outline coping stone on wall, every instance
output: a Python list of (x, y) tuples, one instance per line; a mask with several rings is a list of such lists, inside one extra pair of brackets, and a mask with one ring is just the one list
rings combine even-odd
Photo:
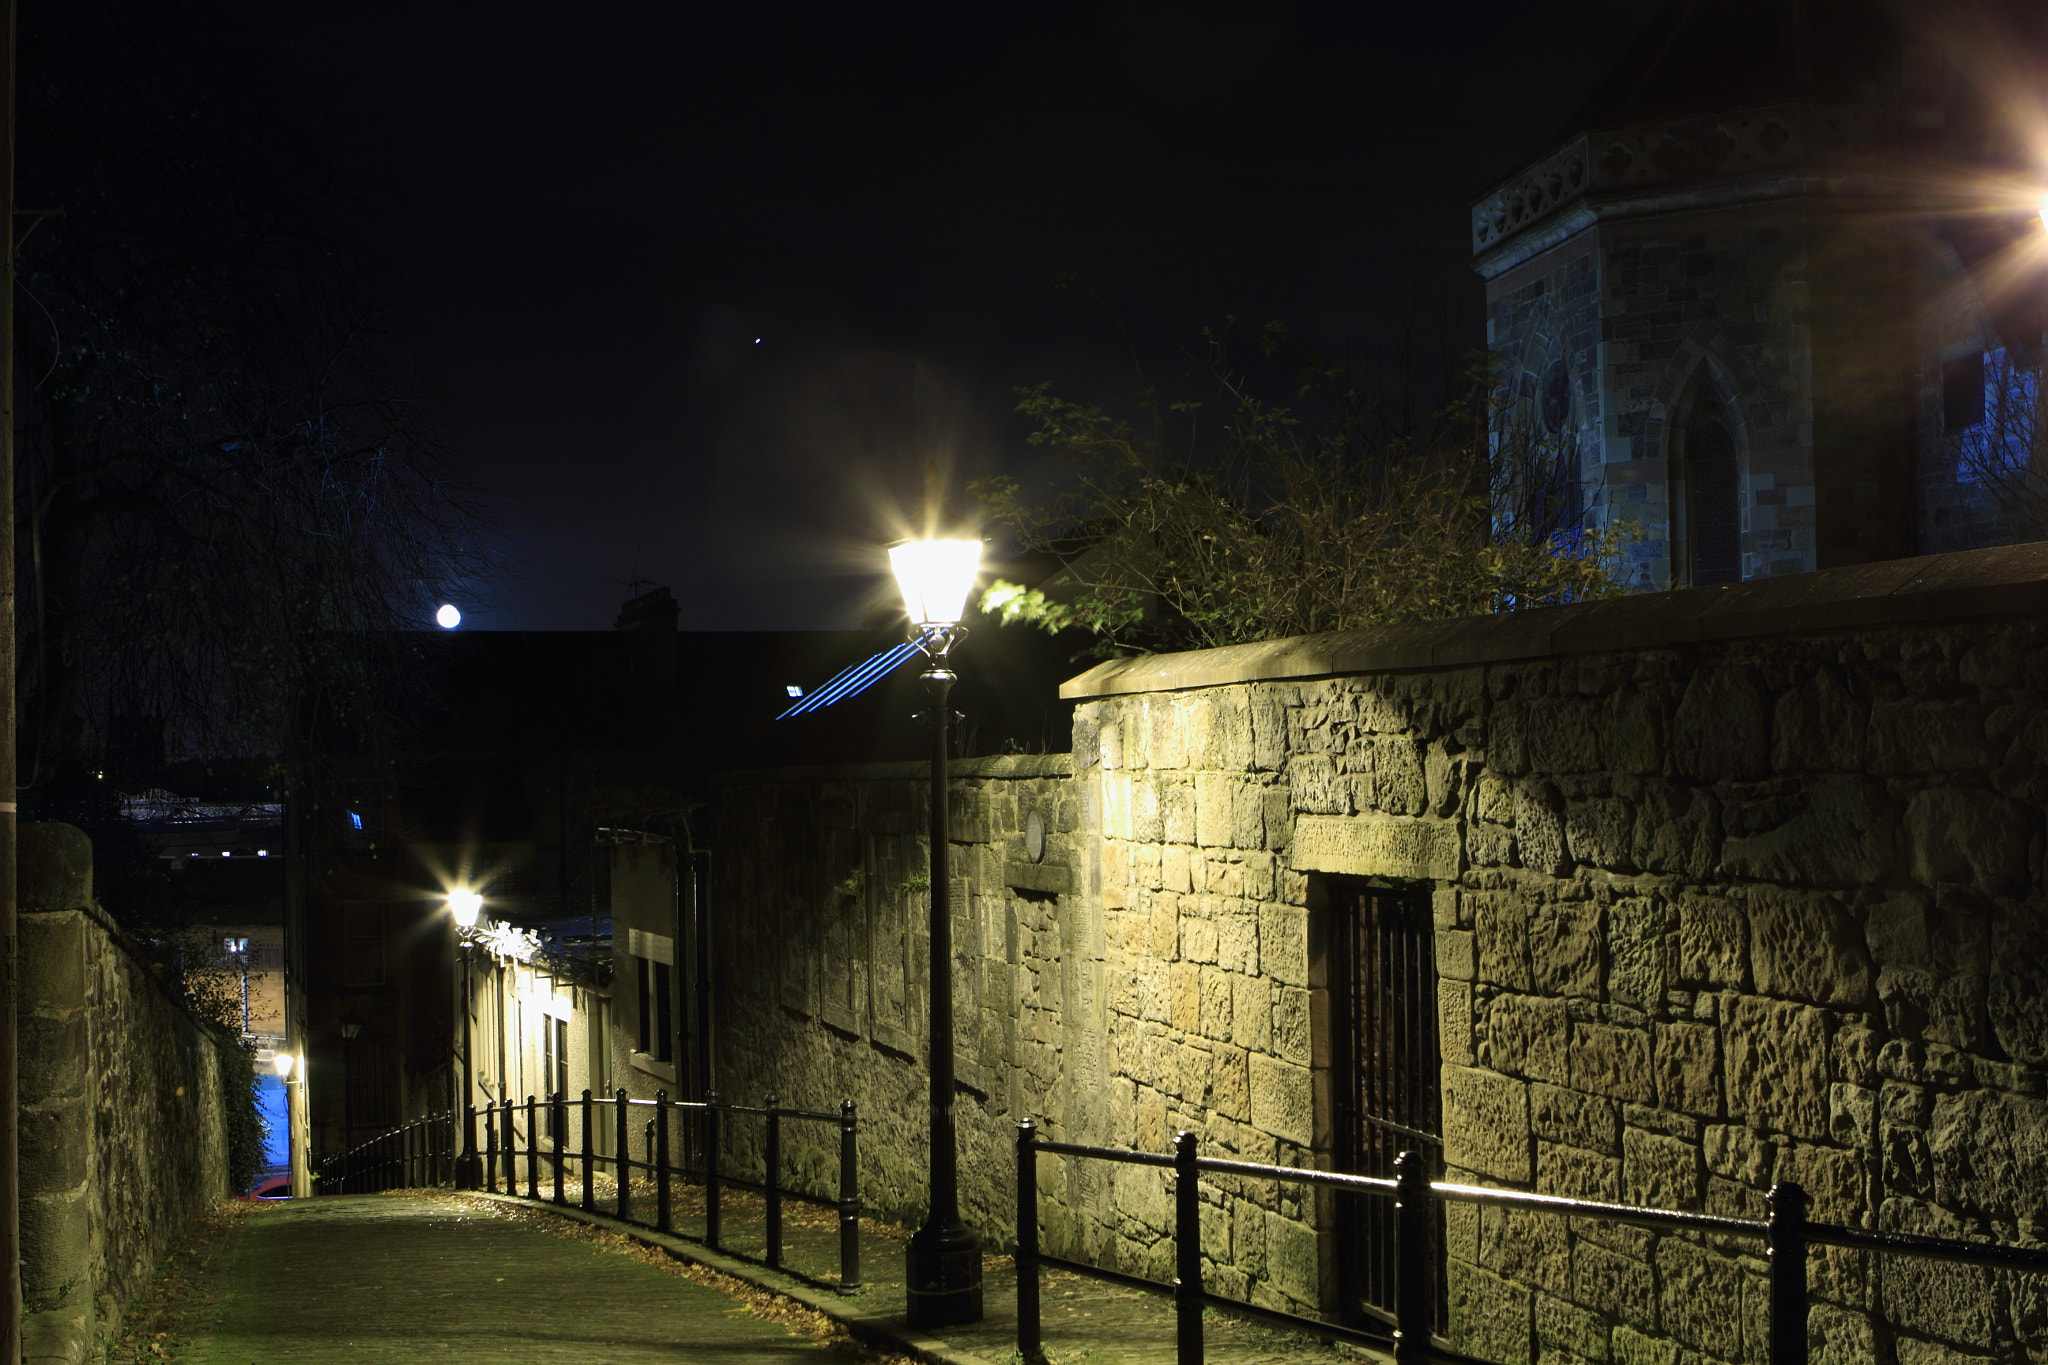
[(1060, 696), (1070, 700), (1266, 681), (1429, 669), (1558, 656), (1673, 647), (1712, 641), (2048, 612), (2048, 541), (1830, 569), (1736, 584), (1637, 595), (1513, 613), (1313, 635), (1218, 648), (1107, 661), (1061, 685)]

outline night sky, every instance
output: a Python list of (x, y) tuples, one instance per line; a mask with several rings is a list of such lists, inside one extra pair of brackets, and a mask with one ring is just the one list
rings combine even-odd
[[(1388, 344), (1394, 310), (1456, 322), (1476, 344), (1480, 286), (1467, 265), (1466, 205), (1490, 180), (1542, 150), (1654, 6), (1641, 0), (1442, 4), (622, 5), (600, 8), (317, 1), (234, 11), (252, 61), (303, 115), (339, 128), (361, 167), (389, 293), (451, 395), (461, 454), (502, 527), (502, 580), (458, 599), (475, 627), (604, 630), (635, 578), (673, 586), (688, 629), (847, 626), (885, 583), (880, 545), (915, 501), (926, 460), (939, 459), (954, 486), (997, 467), (1032, 472), (1012, 390), (1048, 378), (1073, 396), (1112, 401), (1135, 387), (1126, 335), (1157, 372), (1205, 322), (1282, 319), (1332, 353), (1358, 355)], [(1069, 274), (1096, 297), (1053, 287)]]

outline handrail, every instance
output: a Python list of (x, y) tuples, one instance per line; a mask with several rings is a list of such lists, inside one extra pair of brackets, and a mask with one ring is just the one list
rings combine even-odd
[[(595, 1212), (595, 1174), (608, 1165), (616, 1181), (615, 1217), (672, 1234), (671, 1176), (698, 1175), (705, 1188), (707, 1246), (723, 1250), (721, 1188), (729, 1184), (763, 1192), (767, 1232), (766, 1263), (779, 1268), (783, 1258), (782, 1200), (793, 1199), (839, 1212), (841, 1291), (861, 1288), (858, 1174), (858, 1114), (853, 1100), (844, 1100), (838, 1115), (781, 1107), (771, 1094), (761, 1106), (725, 1104), (711, 1092), (701, 1101), (670, 1100), (662, 1090), (651, 1100), (632, 1097), (622, 1088), (602, 1097), (586, 1088), (576, 1100), (562, 1093), (468, 1105), (459, 1147), (452, 1110), (401, 1125), (322, 1162), (323, 1189), (343, 1193), (442, 1183), (444, 1171), (448, 1183), (531, 1200), (566, 1205), (565, 1170), (574, 1162), (582, 1165), (581, 1208)], [(836, 1197), (782, 1186), (781, 1124), (788, 1120), (834, 1124), (840, 1131), (840, 1182)], [(721, 1137), (726, 1119), (734, 1114), (765, 1119), (764, 1179), (759, 1183), (721, 1170)], [(671, 1163), (670, 1118), (677, 1111), (697, 1120), (703, 1159), (701, 1166)], [(652, 1222), (634, 1218), (632, 1180), (637, 1170), (654, 1175), (656, 1205)], [(612, 1107), (613, 1152), (598, 1153), (594, 1139), (598, 1110)], [(636, 1110), (650, 1113), (641, 1134), (634, 1134), (629, 1118)], [(570, 1109), (578, 1110), (581, 1145), (571, 1142)], [(542, 1163), (550, 1167), (551, 1193), (544, 1198), (541, 1188)], [(636, 1135), (644, 1144), (645, 1160), (632, 1156)], [(525, 1157), (525, 1190), (520, 1189), (519, 1158)]]
[[(1489, 1365), (1452, 1350), (1433, 1337), (1432, 1205), (1444, 1202), (1488, 1204), (1645, 1227), (1755, 1237), (1766, 1242), (1771, 1290), (1768, 1329), (1770, 1365), (1808, 1365), (1806, 1256), (1811, 1245), (1830, 1245), (1924, 1257), (2015, 1271), (2048, 1273), (2048, 1249), (2005, 1247), (1918, 1235), (1877, 1232), (1807, 1221), (1807, 1194), (1794, 1182), (1779, 1182), (1767, 1195), (1770, 1217), (1760, 1220), (1633, 1206), (1429, 1180), (1423, 1152), (1401, 1151), (1394, 1180), (1198, 1156), (1193, 1132), (1179, 1132), (1172, 1156), (1040, 1139), (1032, 1122), (1025, 1119), (1017, 1130), (1017, 1352), (1023, 1361), (1043, 1365), (1039, 1270), (1052, 1267), (1175, 1297), (1178, 1365), (1201, 1365), (1203, 1358), (1202, 1310), (1219, 1306), (1324, 1336), (1385, 1347), (1388, 1336), (1215, 1296), (1204, 1289), (1201, 1270), (1199, 1179), (1204, 1172), (1287, 1181), (1370, 1198), (1394, 1198), (1395, 1303), (1391, 1338), (1397, 1365), (1419, 1362)], [(1045, 1254), (1038, 1249), (1037, 1158), (1041, 1153), (1174, 1169), (1176, 1280), (1170, 1285)]]

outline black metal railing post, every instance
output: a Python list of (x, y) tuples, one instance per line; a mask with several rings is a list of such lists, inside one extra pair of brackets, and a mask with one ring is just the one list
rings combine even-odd
[(657, 1124), (655, 1119), (649, 1118), (645, 1124), (644, 1133), (646, 1148), (646, 1161), (651, 1172), (655, 1168), (656, 1156), (655, 1150), (657, 1133)]
[(705, 1167), (706, 1243), (715, 1250), (720, 1249), (721, 1237), (720, 1174), (720, 1114), (715, 1092), (707, 1090), (704, 1111), (705, 1133)]
[(515, 1103), (508, 1095), (503, 1101), (504, 1149), (504, 1193), (508, 1196), (517, 1196), (516, 1140)]
[(1043, 1360), (1039, 1291), (1037, 1189), (1037, 1156), (1035, 1146), (1035, 1124), (1026, 1118), (1017, 1125), (1016, 1154), (1016, 1249), (1015, 1253), (1017, 1320), (1016, 1349), (1024, 1365), (1039, 1365)]
[(564, 1155), (567, 1145), (566, 1096), (564, 1092), (556, 1092), (550, 1099), (550, 1125), (553, 1135), (552, 1151), (553, 1177), (553, 1202), (558, 1205), (565, 1204), (564, 1185)]
[(666, 1090), (656, 1091), (656, 1110), (653, 1125), (655, 1136), (655, 1150), (652, 1156), (655, 1168), (657, 1211), (656, 1228), (664, 1233), (672, 1231), (669, 1137), (669, 1106)]
[(1178, 1365), (1203, 1365), (1203, 1292), (1201, 1270), (1199, 1176), (1197, 1168), (1197, 1137), (1191, 1131), (1181, 1131), (1175, 1138), (1175, 1220), (1177, 1355)]
[(1770, 1292), (1769, 1327), (1769, 1365), (1808, 1365), (1807, 1230), (1807, 1195), (1797, 1183), (1779, 1182), (1768, 1193), (1768, 1249)]
[(496, 1194), (497, 1130), (495, 1104), (487, 1104), (484, 1111), (485, 1131), (484, 1159), (482, 1172), (484, 1188), (491, 1193)]
[(1430, 1178), (1426, 1154), (1411, 1150), (1399, 1153), (1396, 1159), (1395, 1297), (1396, 1319), (1394, 1356), (1398, 1365), (1421, 1362), (1429, 1358), (1433, 1315), (1431, 1297), (1434, 1280), (1434, 1265), (1431, 1250)]
[(849, 1291), (861, 1287), (859, 1236), (859, 1218), (861, 1210), (858, 1185), (857, 1118), (855, 1101), (844, 1099), (841, 1108), (840, 1179), (839, 1204), (841, 1255), (840, 1290)]
[(780, 1268), (782, 1261), (782, 1207), (779, 1180), (781, 1168), (781, 1151), (780, 1116), (777, 1096), (770, 1094), (765, 1098), (766, 1120), (764, 1191), (766, 1232), (766, 1263), (773, 1268)]
[(536, 1097), (529, 1092), (525, 1102), (528, 1145), (527, 1150), (527, 1198), (538, 1201), (539, 1197), (538, 1173), (539, 1143), (540, 1137), (537, 1119)]
[(459, 1172), (468, 1182), (463, 1188), (473, 1188), (476, 1177), (476, 1159), (478, 1154), (477, 1133), (478, 1107), (472, 1103), (465, 1107), (462, 1156), (467, 1159), (459, 1163)]
[(582, 1091), (581, 1104), (581, 1119), (583, 1186), (580, 1206), (588, 1212), (594, 1208), (594, 1175), (595, 1171), (593, 1133), (593, 1091), (587, 1087)]
[(630, 1117), (627, 1093), (623, 1087), (615, 1090), (615, 1159), (614, 1163), (617, 1188), (617, 1217), (622, 1221), (630, 1221)]

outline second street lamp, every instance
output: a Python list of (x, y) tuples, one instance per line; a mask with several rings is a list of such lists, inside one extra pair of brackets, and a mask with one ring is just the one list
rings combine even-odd
[(955, 677), (949, 666), (950, 651), (964, 633), (960, 625), (979, 567), (979, 541), (928, 539), (896, 545), (889, 553), (916, 640), (929, 662), (923, 677), (929, 695), (931, 732), (929, 914), (930, 1199), (927, 1220), (911, 1239), (907, 1254), (907, 1320), (913, 1328), (980, 1322), (983, 1315), (981, 1242), (959, 1215), (956, 1123), (949, 847), (948, 752), (949, 692)]

